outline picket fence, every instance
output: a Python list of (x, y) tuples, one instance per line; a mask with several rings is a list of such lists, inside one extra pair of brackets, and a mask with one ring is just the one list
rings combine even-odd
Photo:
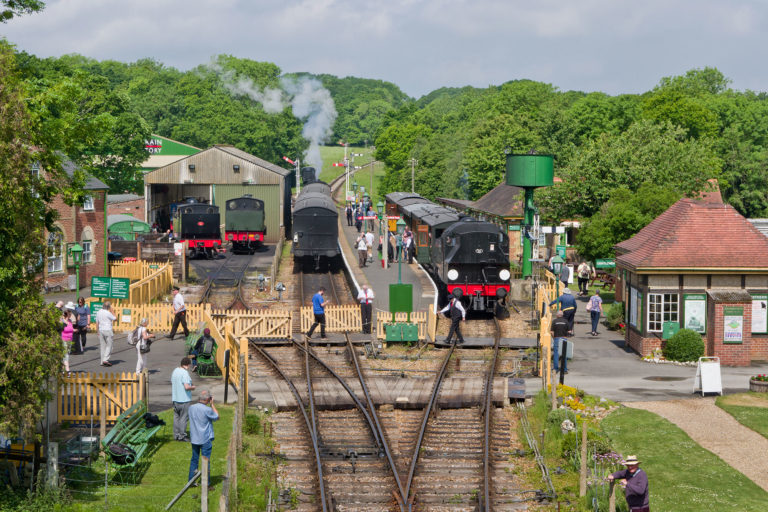
[[(427, 339), (428, 331), (428, 311), (415, 311), (410, 314), (410, 322), (418, 325), (418, 338), (421, 342)], [(376, 332), (378, 339), (385, 339), (387, 335), (383, 324), (392, 322), (392, 312), (384, 311), (380, 310), (376, 312)], [(397, 312), (393, 320), (397, 323), (408, 322), (408, 313)], [(430, 338), (434, 340), (434, 334)]]
[(57, 401), (57, 412), (58, 422), (66, 421), (78, 424), (99, 423), (102, 419), (109, 423), (114, 423), (120, 414), (140, 400), (144, 399), (147, 395), (147, 381), (145, 372), (138, 374), (130, 372), (121, 373), (75, 373), (62, 376), (58, 386)]

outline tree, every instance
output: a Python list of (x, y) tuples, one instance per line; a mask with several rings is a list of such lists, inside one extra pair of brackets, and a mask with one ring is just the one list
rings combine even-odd
[(626, 188), (619, 188), (612, 193), (610, 200), (605, 203), (598, 212), (584, 222), (578, 234), (576, 246), (580, 256), (592, 261), (598, 258), (606, 258), (613, 257), (613, 249), (614, 245), (630, 238), (667, 209), (680, 198), (681, 194), (672, 190), (665, 186), (652, 183), (645, 183), (633, 192)]
[(635, 123), (624, 133), (617, 135), (604, 134), (581, 150), (558, 171), (563, 183), (537, 191), (537, 202), (543, 209), (546, 218), (550, 220), (590, 217), (596, 213), (616, 189), (624, 188), (634, 192), (642, 183), (651, 182), (664, 186), (681, 195), (693, 195), (706, 188), (708, 179), (720, 177), (721, 163), (712, 148), (712, 142), (707, 139), (697, 140), (689, 138), (684, 130), (669, 123), (657, 124), (647, 120), (642, 120)]
[(39, 278), (45, 245), (43, 237), (46, 228), (52, 229), (54, 214), (47, 206), (47, 201), (64, 186), (62, 174), (53, 163), (56, 155), (42, 151), (33, 156), (44, 163), (51, 172), (48, 180), (36, 179), (30, 171), (33, 158), (32, 148), (37, 144), (33, 123), (22, 99), (25, 95), (18, 75), (14, 70), (14, 59), (12, 50), (6, 43), (0, 42), (0, 108), (3, 114), (0, 118), (0, 189), (0, 325), (4, 326), (3, 335), (0, 339), (0, 432), (22, 432), (29, 435), (51, 396), (46, 387), (49, 380), (58, 374), (64, 352), (64, 347), (56, 330), (57, 317), (53, 309), (45, 305), (39, 292), (41, 285)]
[(1, 0), (0, 5), (3, 9), (0, 9), (0, 22), (5, 23), (14, 17), (41, 11), (44, 7), (45, 3), (39, 0)]

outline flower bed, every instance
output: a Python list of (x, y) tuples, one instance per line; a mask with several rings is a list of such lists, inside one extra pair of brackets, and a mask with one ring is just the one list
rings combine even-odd
[(768, 393), (768, 375), (763, 374), (752, 377), (750, 380), (750, 391), (757, 392), (761, 392)]

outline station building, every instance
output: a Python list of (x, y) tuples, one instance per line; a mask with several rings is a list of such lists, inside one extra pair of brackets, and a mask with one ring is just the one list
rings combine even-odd
[(157, 222), (163, 232), (168, 229), (177, 204), (189, 197), (218, 206), (223, 227), (226, 217), (225, 204), (227, 200), (249, 194), (265, 202), (265, 219), (267, 228), (265, 243), (276, 243), (282, 230), (290, 231), (291, 186), (292, 170), (282, 168), (229, 145), (215, 145), (209, 149), (187, 156), (149, 172), (144, 175), (146, 212), (146, 222), (150, 225)]
[[(43, 280), (47, 287), (59, 286), (65, 289), (76, 289), (76, 270), (68, 250), (77, 242), (83, 249), (79, 271), (79, 288), (88, 286), (92, 277), (108, 275), (107, 262), (107, 240), (106, 201), (108, 185), (93, 177), (87, 175), (84, 190), (86, 194), (81, 204), (67, 205), (61, 197), (57, 196), (51, 201), (50, 206), (59, 213), (54, 225), (55, 229), (47, 233), (46, 263), (43, 269)], [(62, 165), (68, 176), (73, 176), (76, 166), (72, 161), (65, 160)], [(45, 176), (45, 170), (35, 163), (32, 168), (32, 174)]]
[(625, 302), (625, 340), (632, 349), (645, 356), (664, 345), (666, 339), (680, 328), (689, 328), (702, 334), (707, 356), (719, 356), (723, 365), (746, 366), (753, 360), (768, 360), (768, 239), (750, 222), (729, 205), (724, 205), (718, 190), (699, 199), (682, 198), (630, 239), (615, 245), (617, 277), (616, 300)]

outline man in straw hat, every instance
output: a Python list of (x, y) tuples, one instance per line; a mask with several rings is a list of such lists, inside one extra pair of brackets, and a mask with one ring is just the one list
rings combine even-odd
[(618, 471), (608, 476), (609, 481), (619, 480), (620, 485), (625, 488), (625, 495), (627, 503), (631, 512), (649, 512), (649, 488), (647, 475), (639, 466), (640, 462), (635, 455), (629, 455), (622, 462), (627, 469)]

